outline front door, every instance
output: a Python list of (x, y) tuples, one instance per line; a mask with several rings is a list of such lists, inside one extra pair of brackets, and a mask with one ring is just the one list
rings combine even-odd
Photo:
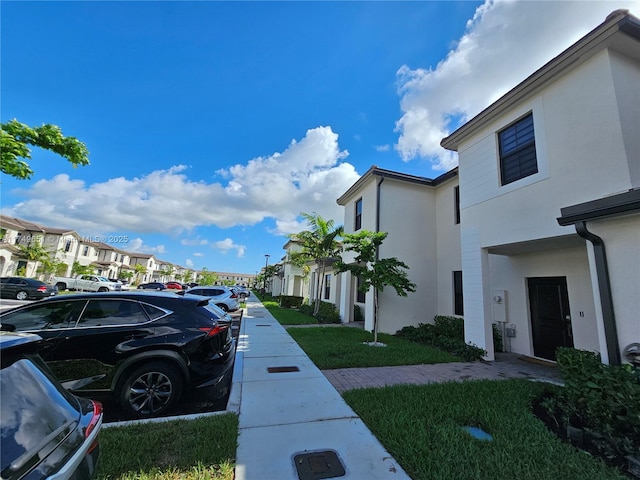
[(556, 348), (561, 347), (573, 347), (573, 338), (566, 279), (566, 277), (537, 277), (528, 279), (528, 285), (532, 327), (534, 356), (556, 361)]

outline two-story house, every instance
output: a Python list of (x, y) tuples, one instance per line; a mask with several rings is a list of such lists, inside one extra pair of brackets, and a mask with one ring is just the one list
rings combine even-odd
[(626, 12), (616, 10), (606, 21), (538, 70), (441, 142), (444, 147), (459, 153), (459, 167), (462, 262), (466, 340), (485, 348), (491, 360), (494, 354), (490, 325), (497, 322), (504, 327), (509, 351), (554, 360), (556, 347), (568, 346), (600, 352), (605, 363), (619, 363), (622, 349), (629, 343), (640, 341), (640, 156), (640, 21)]
[[(458, 198), (458, 171), (454, 169), (434, 179), (404, 174), (373, 166), (336, 201), (345, 208), (344, 232), (348, 234), (364, 230), (389, 233), (379, 250), (379, 258), (395, 257), (409, 265), (408, 277), (416, 286), (416, 291), (405, 297), (398, 296), (392, 288), (386, 288), (379, 296), (378, 328), (380, 332), (393, 333), (405, 326), (431, 322), (436, 314), (462, 314), (462, 296)], [(366, 330), (373, 330), (374, 309), (373, 290), (363, 294), (359, 289), (359, 281), (348, 272), (343, 272), (340, 280), (339, 310), (343, 322), (354, 321), (354, 305), (358, 305), (364, 314)], [(345, 254), (343, 260), (347, 263), (353, 260), (353, 255)]]

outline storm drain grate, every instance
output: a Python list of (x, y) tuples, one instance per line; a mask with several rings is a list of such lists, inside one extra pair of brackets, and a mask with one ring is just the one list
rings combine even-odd
[(268, 324), (257, 324), (254, 326), (259, 327), (269, 327), (273, 325)]
[(294, 460), (299, 480), (317, 480), (340, 477), (345, 475), (345, 469), (336, 452), (331, 450), (325, 450), (327, 451), (307, 452), (298, 454), (294, 456)]
[(268, 367), (267, 370), (270, 373), (277, 373), (292, 372), (296, 372), (300, 371), (298, 367), (296, 366), (282, 366), (278, 367)]

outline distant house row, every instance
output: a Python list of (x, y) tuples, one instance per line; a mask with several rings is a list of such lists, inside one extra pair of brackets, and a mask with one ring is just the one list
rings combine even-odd
[[(55, 272), (43, 272), (38, 269), (42, 262), (27, 258), (20, 246), (26, 247), (38, 244), (48, 251), (51, 259), (57, 261), (58, 267), (55, 273), (59, 276), (71, 276), (74, 263), (84, 266), (91, 266), (96, 274), (109, 278), (121, 279), (133, 276), (137, 283), (156, 282), (165, 282), (177, 279), (185, 283), (197, 281), (200, 272), (156, 258), (154, 255), (135, 252), (129, 252), (106, 243), (110, 237), (100, 238), (83, 236), (72, 230), (48, 227), (16, 218), (0, 215), (0, 277), (21, 274), (32, 277), (39, 277), (44, 279)], [(210, 272), (216, 274), (219, 282), (247, 285), (253, 282), (255, 275), (224, 272)], [(127, 242), (124, 238), (112, 237), (114, 242)]]
[[(389, 232), (379, 252), (380, 258), (397, 257), (410, 266), (409, 277), (417, 286), (417, 291), (401, 298), (389, 287), (379, 298), (380, 331), (393, 333), (404, 326), (431, 322), (436, 314), (464, 316), (466, 340), (486, 349), (488, 359), (494, 359), (493, 325), (502, 332), (506, 350), (554, 361), (556, 347), (567, 346), (600, 352), (604, 363), (620, 363), (624, 347), (640, 340), (640, 104), (640, 21), (625, 11), (615, 11), (604, 22), (440, 142), (445, 149), (458, 152), (460, 166), (433, 180), (372, 167), (336, 201), (344, 208), (344, 233), (368, 230)], [(359, 292), (357, 278), (327, 270), (323, 292), (314, 292), (316, 269), (307, 274), (290, 262), (290, 254), (300, 247), (294, 242), (288, 242), (272, 292), (326, 300), (338, 306), (343, 322), (353, 321), (355, 304), (364, 312), (366, 329), (373, 329), (373, 294)]]

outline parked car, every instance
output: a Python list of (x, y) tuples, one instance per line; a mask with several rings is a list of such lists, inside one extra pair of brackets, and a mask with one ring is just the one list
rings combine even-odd
[(0, 280), (0, 298), (9, 298), (21, 300), (34, 299), (40, 299), (56, 295), (58, 292), (58, 288), (47, 284), (37, 279), (20, 277), (2, 277)]
[(109, 281), (111, 281), (115, 283), (119, 283), (121, 286), (121, 290), (129, 290), (130, 286), (129, 285), (129, 280), (125, 279), (119, 279), (109, 278)]
[(159, 291), (167, 289), (167, 287), (164, 283), (158, 282), (150, 282), (148, 283), (141, 284), (136, 288), (140, 289), (151, 290), (155, 290)]
[(222, 309), (226, 312), (233, 312), (239, 309), (238, 298), (238, 294), (233, 291), (230, 287), (222, 286), (200, 286), (185, 290), (185, 295), (189, 295), (202, 296), (208, 298), (212, 304), (213, 303)]
[(166, 292), (146, 292), (133, 291), (66, 295), (6, 311), (0, 314), (0, 330), (36, 333), (44, 339), (40, 349), (41, 356), (70, 390), (79, 394), (88, 389), (107, 389), (113, 392), (115, 400), (129, 417), (146, 418), (164, 414), (173, 408), (187, 389), (206, 388), (209, 397), (220, 397), (226, 394), (234, 360), (235, 344), (231, 334), (229, 320), (221, 317), (219, 310), (211, 307), (207, 299), (199, 297), (185, 297)]
[(98, 275), (92, 275), (82, 274), (74, 278), (70, 277), (62, 277), (56, 276), (52, 277), (50, 283), (56, 286), (60, 290), (73, 290), (98, 292), (115, 291), (121, 291), (121, 284), (117, 282), (113, 282), (106, 278)]
[(237, 292), (241, 299), (246, 299), (250, 294), (250, 292), (248, 288), (244, 286), (239, 285), (235, 285), (233, 288), (237, 289)]
[(185, 288), (184, 287), (181, 283), (173, 281), (170, 281), (165, 284), (167, 289), (183, 290)]
[(89, 479), (93, 477), (99, 455), (99, 438), (103, 417), (102, 405), (98, 402), (76, 396), (65, 390), (41, 358), (36, 352), (42, 339), (36, 335), (20, 333), (0, 332), (1, 373), (0, 378), (0, 403), (2, 410), (0, 421), (1, 439), (1, 475), (3, 480), (59, 478), (70, 479)]

